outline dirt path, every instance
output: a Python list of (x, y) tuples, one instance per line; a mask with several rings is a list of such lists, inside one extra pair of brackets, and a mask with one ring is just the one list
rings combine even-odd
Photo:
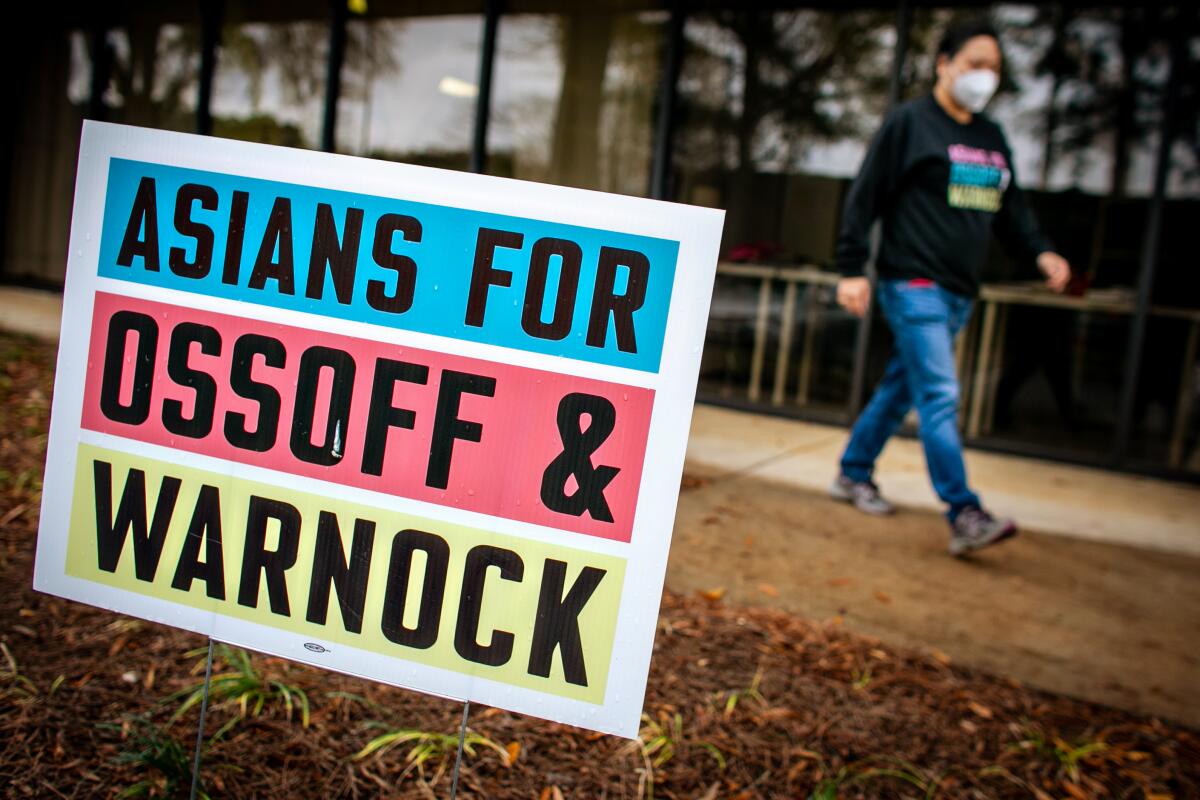
[(847, 627), (894, 644), (940, 651), (954, 660), (1053, 691), (1197, 725), (1200, 718), (1200, 559), (1030, 532), (965, 562), (946, 556), (945, 522), (931, 513), (904, 510), (891, 519), (875, 519), (821, 497), (753, 478), (715, 476), (689, 469), (675, 530), (666, 585), (679, 593), (724, 588), (728, 602), (776, 607), (821, 620), (841, 615)]

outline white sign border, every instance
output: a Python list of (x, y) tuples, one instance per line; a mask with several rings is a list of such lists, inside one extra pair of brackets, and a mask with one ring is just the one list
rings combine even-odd
[[(84, 125), (73, 210), (63, 314), (34, 579), (35, 589), (209, 635), (216, 639), (350, 674), (459, 700), (466, 699), (629, 738), (638, 734), (685, 454), (723, 222), (722, 211), (609, 194), (344, 156), (88, 121)], [(78, 445), (94, 293), (118, 283), (96, 276), (110, 158), (122, 158), (455, 207), (672, 240), (680, 243), (658, 375), (502, 348), (507, 362), (654, 389), (655, 397), (632, 541), (619, 545), (574, 533), (559, 543), (578, 549), (622, 555), (627, 564), (604, 705), (599, 706), (352, 648), (336, 646), (319, 657), (303, 646), (306, 637), (74, 578), (64, 574), (70, 509)], [(324, 318), (327, 330), (359, 337), (368, 329), (374, 337), (495, 361), (499, 347)], [(247, 303), (196, 296), (191, 305), (244, 316)], [(171, 302), (179, 293), (130, 283), (124, 293)], [(256, 314), (285, 322), (300, 313), (254, 307)], [(437, 517), (427, 506), (419, 513)], [(506, 520), (505, 532), (517, 532)]]

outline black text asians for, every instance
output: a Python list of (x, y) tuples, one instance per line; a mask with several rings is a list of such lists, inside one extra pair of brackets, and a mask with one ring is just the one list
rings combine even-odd
[[(160, 243), (158, 207), (161, 201), (154, 178), (142, 177), (133, 200), (117, 257), (117, 266), (160, 272), (163, 264), (181, 279), (206, 280), (216, 267), (222, 283), (268, 294), (296, 295), (297, 258), (307, 263), (303, 296), (316, 301), (324, 300), (328, 275), (338, 305), (363, 303), (379, 313), (402, 315), (414, 305), (419, 269), (446, 269), (446, 264), (425, 264), (393, 250), (394, 237), (419, 245), (424, 227), (416, 216), (392, 213), (381, 214), (371, 230), (364, 230), (364, 210), (350, 207), (339, 221), (329, 203), (318, 203), (308, 253), (297, 253), (292, 200), (283, 196), (275, 197), (262, 236), (246, 239), (250, 192), (234, 191), (225, 209), (215, 188), (198, 183), (185, 183), (166, 202), (173, 203), (172, 221), (176, 233), (194, 241), (194, 255), (175, 245), (163, 253)], [(544, 237), (533, 243), (528, 262), (520, 326), (530, 338), (555, 341), (565, 339), (572, 329), (584, 255), (579, 244), (567, 238)], [(638, 352), (633, 315), (645, 304), (650, 262), (645, 254), (632, 249), (600, 247), (590, 298), (586, 338), (587, 347), (605, 349), (611, 319), (618, 349), (629, 354)], [(526, 237), (520, 232), (483, 227), (463, 233), (475, 239), (468, 293), (463, 300), (462, 321), (465, 326), (483, 328), (490, 291), (512, 287), (513, 272), (492, 266), (497, 248), (523, 249)], [(390, 280), (361, 280), (357, 273), (361, 248), (369, 249), (372, 262), (387, 273)], [(550, 320), (542, 320), (549, 277), (557, 256), (558, 284)], [(208, 212), (218, 212), (225, 225), (219, 230), (193, 217), (196, 206)], [(225, 242), (221, 264), (213, 264), (217, 238)], [(616, 291), (621, 266), (629, 271), (623, 291)], [(255, 253), (248, 272), (243, 265), (243, 253)]]

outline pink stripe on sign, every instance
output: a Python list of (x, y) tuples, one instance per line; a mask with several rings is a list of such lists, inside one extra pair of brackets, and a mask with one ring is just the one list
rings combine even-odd
[(82, 423), (87, 429), (214, 457), (442, 505), (620, 541), (630, 541), (654, 397), (652, 390), (382, 343), (102, 293), (96, 293)]

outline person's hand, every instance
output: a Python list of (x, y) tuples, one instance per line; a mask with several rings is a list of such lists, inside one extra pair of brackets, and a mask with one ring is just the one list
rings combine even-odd
[(836, 292), (836, 297), (838, 304), (857, 317), (863, 317), (869, 308), (871, 297), (871, 288), (869, 279), (865, 277), (846, 277), (838, 281)]
[(1045, 277), (1047, 286), (1055, 292), (1060, 293), (1065, 289), (1071, 277), (1071, 269), (1069, 263), (1060, 255), (1051, 251), (1047, 251), (1040, 254), (1037, 258), (1037, 266)]

